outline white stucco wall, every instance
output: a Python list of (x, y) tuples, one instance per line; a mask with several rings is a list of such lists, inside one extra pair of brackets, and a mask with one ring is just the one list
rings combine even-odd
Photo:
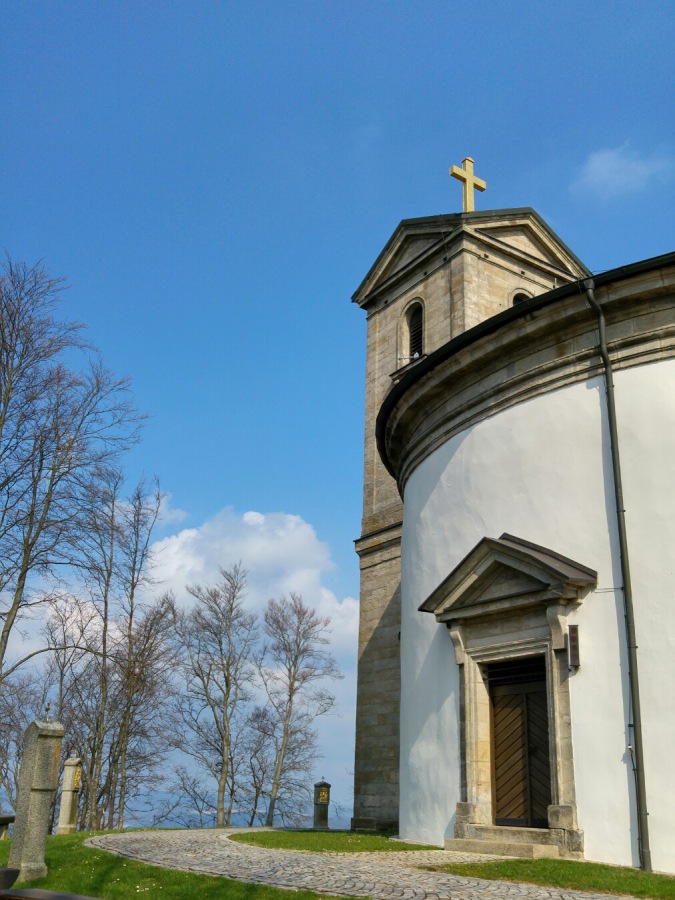
[[(460, 798), (458, 671), (447, 629), (417, 607), (484, 536), (498, 537), (504, 532), (541, 544), (598, 571), (598, 586), (570, 620), (580, 625), (581, 668), (570, 678), (570, 692), (579, 826), (585, 833), (586, 859), (637, 865), (633, 777), (627, 750), (628, 693), (621, 584), (603, 381), (597, 379), (533, 399), (486, 420), (448, 441), (414, 471), (406, 486), (402, 552), (401, 701), (401, 792), (400, 827), (402, 836), (438, 844), (453, 835), (455, 804)], [(619, 372), (615, 378), (638, 641), (653, 866), (675, 872), (674, 780), (668, 758), (675, 744), (672, 691), (675, 686), (675, 606), (672, 599), (675, 538), (675, 508), (675, 362), (668, 361)]]
[(650, 838), (653, 867), (658, 870), (675, 872), (675, 767), (673, 762), (675, 751), (675, 544), (675, 361), (667, 361), (618, 373), (615, 379), (621, 445), (625, 500), (636, 624)]

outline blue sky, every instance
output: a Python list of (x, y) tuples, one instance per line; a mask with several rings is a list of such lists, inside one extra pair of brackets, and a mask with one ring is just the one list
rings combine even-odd
[(532, 205), (593, 272), (672, 250), (675, 200), (675, 134), (672, 95), (675, 12), (668, 2), (422, 2), (333, 0), (309, 2), (5, 2), (0, 9), (0, 249), (31, 262), (42, 258), (51, 271), (68, 279), (67, 313), (89, 325), (89, 335), (113, 370), (132, 377), (138, 405), (150, 414), (143, 441), (129, 461), (129, 477), (157, 473), (172, 499), (162, 530), (162, 576), (179, 591), (183, 579), (210, 578), (215, 566), (239, 559), (252, 571), (256, 603), (273, 591), (298, 588), (336, 620), (336, 648), (349, 677), (339, 687), (344, 718), (324, 727), (330, 756), (319, 774), (348, 783), (343, 771), (352, 752), (355, 616), (359, 571), (351, 540), (359, 535), (365, 322), (350, 297), (401, 218), (460, 211), (461, 187), (447, 172), (469, 154), (489, 189), (476, 197), (479, 210)]

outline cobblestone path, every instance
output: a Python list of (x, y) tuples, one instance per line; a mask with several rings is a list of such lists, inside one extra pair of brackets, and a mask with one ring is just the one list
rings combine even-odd
[(415, 867), (444, 862), (485, 861), (496, 857), (443, 851), (412, 851), (369, 853), (316, 853), (266, 849), (229, 841), (228, 836), (232, 831), (189, 830), (137, 832), (103, 835), (92, 838), (86, 844), (138, 860), (160, 866), (290, 889), (305, 889), (321, 894), (372, 898), (376, 900), (499, 900), (503, 898), (520, 898), (524, 900), (630, 900), (626, 895), (616, 896), (476, 879), (426, 871)]

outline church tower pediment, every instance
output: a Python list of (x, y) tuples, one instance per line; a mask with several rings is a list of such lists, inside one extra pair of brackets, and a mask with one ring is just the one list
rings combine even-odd
[(407, 229), (403, 229), (392, 247), (388, 259), (372, 284), (375, 289), (404, 274), (408, 270), (417, 268), (439, 248), (441, 238), (436, 234), (416, 234)]
[(472, 230), (477, 240), (516, 257), (529, 258), (533, 264), (539, 263), (559, 269), (566, 277), (576, 273), (579, 262), (574, 256), (538, 217), (525, 216), (519, 221), (490, 224)]
[(597, 576), (595, 571), (547, 549), (504, 533), (499, 539), (485, 538), (472, 550), (419, 607), (420, 611), (433, 613), (438, 621), (447, 623), (487, 616), (510, 614), (518, 609), (543, 604), (579, 602), (583, 594), (596, 584)]
[(404, 220), (397, 228), (352, 299), (364, 307), (368, 302), (368, 298), (394, 286), (408, 275), (423, 268), (424, 262), (433, 259), (435, 253), (442, 249), (443, 243), (448, 238), (431, 222), (417, 226), (415, 222), (425, 223), (429, 220)]
[[(587, 269), (532, 208), (521, 208), (453, 214), (402, 220), (351, 299), (364, 308), (376, 307), (382, 301), (388, 302), (409, 286), (429, 276), (434, 271), (452, 267), (453, 280), (476, 282), (476, 262), (480, 268), (506, 267), (533, 280), (532, 291), (536, 293), (589, 274)], [(468, 256), (475, 262), (471, 265), (462, 262)], [(468, 290), (463, 290), (467, 302), (470, 298)]]

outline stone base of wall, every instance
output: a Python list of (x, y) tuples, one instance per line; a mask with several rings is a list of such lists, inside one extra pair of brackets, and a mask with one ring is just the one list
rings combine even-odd
[(370, 817), (352, 817), (350, 827), (352, 831), (379, 832), (398, 832), (398, 821), (391, 819), (387, 820), (383, 819), (382, 820)]

